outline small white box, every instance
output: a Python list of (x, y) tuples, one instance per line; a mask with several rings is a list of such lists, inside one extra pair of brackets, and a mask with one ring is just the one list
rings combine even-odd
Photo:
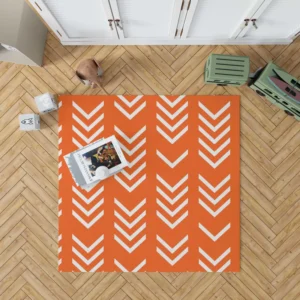
[(36, 114), (22, 114), (18, 116), (20, 117), (19, 118), (20, 130), (26, 131), (39, 130), (40, 128), (40, 116)]
[(46, 93), (35, 97), (35, 101), (37, 106), (40, 113), (44, 114), (52, 111), (57, 110), (58, 107), (56, 101), (55, 96), (49, 93)]

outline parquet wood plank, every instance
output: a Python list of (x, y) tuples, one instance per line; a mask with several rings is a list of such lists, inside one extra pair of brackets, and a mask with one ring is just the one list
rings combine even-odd
[(3, 102), (0, 107), (0, 118), (5, 114), (6, 114), (9, 109), (22, 97), (25, 92), (23, 88), (20, 86), (19, 86), (7, 97), (6, 101)]
[(7, 234), (8, 234), (11, 229), (12, 228), (16, 226), (23, 218), (26, 214), (25, 213), (22, 209), (19, 209), (1, 226), (0, 233), (0, 239), (1, 239)]
[(13, 282), (0, 297), (0, 299), (4, 299), (2, 300), (8, 299), (12, 299), (15, 294), (21, 289), (26, 282), (24, 278), (21, 276)]
[(278, 275), (294, 260), (296, 259), (296, 258), (300, 253), (300, 245), (298, 244), (288, 252), (286, 256), (285, 256), (273, 267), (272, 271)]
[[(239, 87), (204, 85), (204, 67), (207, 57), (212, 53), (221, 53), (250, 56), (252, 72), (272, 59), (296, 76), (300, 76), (299, 38), (292, 45), (245, 46), (100, 46), (62, 46), (54, 34), (49, 33), (46, 46), (43, 68), (20, 66), (9, 63), (0, 62), (0, 280), (0, 298), (21, 299), (139, 299), (181, 299), (234, 299), (295, 299), (299, 298), (300, 276), (300, 161), (299, 157), (300, 141), (299, 123), (246, 86)], [(234, 274), (176, 273), (144, 273), (140, 274), (122, 273), (57, 273), (57, 186), (57, 145), (58, 115), (56, 111), (41, 117), (41, 130), (36, 132), (22, 132), (18, 130), (18, 113), (37, 112), (33, 97), (45, 92), (95, 95), (108, 94), (219, 94), (227, 95), (234, 94), (241, 96), (241, 272)], [(75, 75), (74, 69), (82, 59), (92, 57), (100, 61), (105, 72), (102, 88), (91, 89), (81, 84)]]
[[(3, 295), (3, 293), (6, 289), (18, 279), (26, 269), (26, 267), (21, 263), (19, 263), (8, 275), (4, 277), (5, 278), (1, 281), (0, 290), (0, 295)], [(3, 296), (1, 297), (5, 298)]]
[(150, 47), (153, 49), (154, 49), (155, 52), (163, 58), (165, 62), (166, 62), (170, 65), (172, 65), (172, 63), (177, 59), (163, 46), (159, 46), (155, 45)]
[(30, 289), (26, 284), (27, 288), (25, 290), (25, 294), (28, 289), (29, 291), (27, 294), (32, 294), (38, 297), (38, 294), (40, 294), (43, 298), (48, 300), (59, 299), (35, 276), (32, 272), (27, 269), (23, 274), (22, 276), (26, 281), (30, 285), (35, 287), (32, 289), (37, 291), (30, 291), (32, 288)]

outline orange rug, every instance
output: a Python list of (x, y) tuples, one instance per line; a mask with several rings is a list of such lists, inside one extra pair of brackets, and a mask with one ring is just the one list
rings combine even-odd
[[(142, 272), (146, 271), (175, 272), (195, 271), (206, 272), (239, 272), (240, 266), (239, 149), (240, 121), (238, 96), (68, 96), (60, 96), (59, 104), (59, 270), (65, 272), (106, 271)], [(115, 134), (130, 165), (123, 172), (100, 183), (88, 192), (76, 186), (64, 161), (63, 156), (89, 143)]]

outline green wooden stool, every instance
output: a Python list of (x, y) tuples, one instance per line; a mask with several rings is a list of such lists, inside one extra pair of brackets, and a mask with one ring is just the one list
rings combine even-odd
[(242, 85), (246, 83), (248, 79), (250, 62), (249, 57), (243, 56), (236, 56), (217, 54), (211, 54), (208, 59), (206, 63), (205, 72), (205, 84), (215, 84), (223, 86), (230, 85), (238, 86)]

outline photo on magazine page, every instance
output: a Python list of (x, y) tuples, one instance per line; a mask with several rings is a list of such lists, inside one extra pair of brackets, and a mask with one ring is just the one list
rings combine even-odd
[(85, 163), (88, 167), (90, 174), (92, 177), (96, 176), (97, 170), (98, 168), (103, 166), (109, 168), (107, 169), (111, 169), (119, 165), (121, 165), (122, 162), (112, 142), (107, 143), (81, 154), (83, 158)]

